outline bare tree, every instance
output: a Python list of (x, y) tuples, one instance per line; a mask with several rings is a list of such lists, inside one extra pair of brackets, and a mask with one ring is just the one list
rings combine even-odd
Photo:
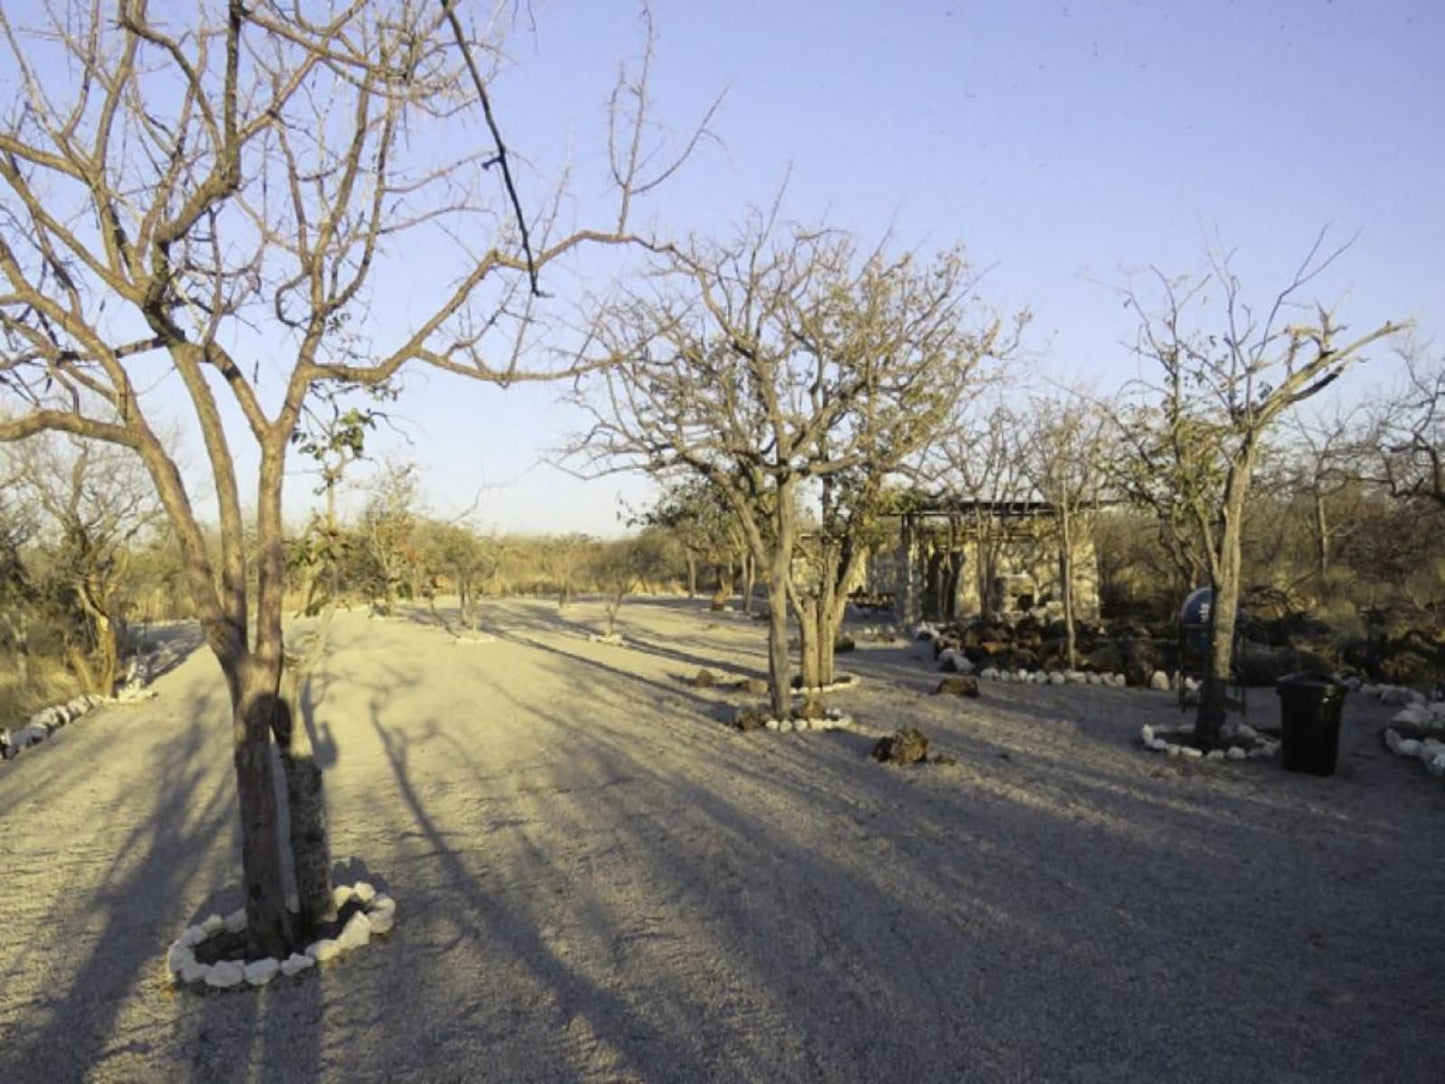
[(1125, 301), (1140, 317), (1134, 352), (1156, 376), (1133, 385), (1118, 430), (1138, 457), (1136, 479), (1148, 485), (1149, 499), (1166, 519), (1194, 533), (1214, 594), (1211, 616), (1211, 665), (1203, 683), (1195, 739), (1204, 748), (1215, 747), (1226, 712), (1225, 687), (1230, 670), (1241, 581), (1241, 540), (1250, 488), (1266, 434), (1283, 413), (1332, 384), (1371, 344), (1399, 333), (1406, 325), (1389, 321), (1356, 337), (1347, 336), (1331, 310), (1318, 303), (1308, 310), (1300, 304), (1300, 293), (1349, 247), (1326, 250), (1323, 230), (1285, 287), (1259, 312), (1247, 302), (1226, 254), (1211, 254), (1209, 271), (1201, 277), (1172, 279), (1156, 271), (1157, 306), (1128, 289)]
[(1405, 366), (1405, 378), (1401, 386), (1372, 406), (1359, 448), (1362, 472), (1398, 499), (1422, 501), (1445, 510), (1445, 355), (1430, 361), (1426, 344), (1413, 340), (1405, 342), (1398, 353)]
[[(250, 951), (281, 956), (333, 912), (326, 881), (302, 882), (299, 923), (284, 908), (282, 852), (268, 758), (273, 735), (284, 759), (307, 756), (282, 697), (283, 485), (288, 447), (310, 396), (323, 387), (383, 387), (412, 363), (498, 385), (557, 375), (522, 368), (521, 333), (539, 317), (538, 275), (581, 246), (629, 243), (627, 208), (677, 166), (670, 160), (646, 177), (645, 81), (624, 74), (613, 111), (617, 210), (607, 227), (556, 235), (552, 216), (527, 218), (488, 94), (500, 27), (469, 31), (450, 3), (341, 4), (317, 14), (271, 0), (157, 11), (138, 0), (110, 9), (55, 2), (18, 18), (0, 12), (6, 111), (0, 122), (0, 380), (12, 412), (0, 425), (0, 439), (16, 440), (49, 429), (130, 448), (144, 461), (185, 557), (189, 589), (232, 699)], [(212, 559), (185, 480), (157, 433), (149, 390), (158, 373), (178, 383), (202, 436), (220, 519), (219, 564)], [(385, 274), (444, 275), (423, 312), (374, 304)], [(254, 556), (248, 555), (235, 448), (246, 440), (256, 451)], [(292, 794), (291, 849), (324, 848), (324, 833), (304, 821), (316, 794)], [(424, 270), (408, 262), (427, 252)]]
[(1023, 440), (1022, 468), (1036, 494), (1049, 505), (1052, 515), (1048, 521), (1057, 545), (1060, 583), (1065, 622), (1068, 666), (1073, 669), (1076, 665), (1076, 614), (1077, 602), (1075, 558), (1081, 543), (1091, 536), (1090, 518), (1098, 504), (1104, 477), (1103, 460), (1111, 437), (1108, 414), (1077, 397), (1061, 398), (1034, 398), (1030, 401)]
[(64, 596), (61, 607), (72, 615), (80, 635), (68, 638), (69, 667), (86, 690), (108, 696), (114, 693), (119, 670), (123, 625), (121, 605), (133, 544), (161, 522), (160, 510), (138, 459), (126, 449), (92, 445), (78, 439), (60, 440), (37, 436), (12, 449), (8, 457), (12, 487), (25, 497), (42, 518), (41, 538), (47, 538), (53, 580)]
[[(935, 489), (928, 499), (946, 509), (955, 501), (959, 507), (948, 515), (949, 544), (943, 556), (948, 565), (941, 587), (952, 595), (964, 570), (958, 563), (960, 558), (954, 537), (962, 526), (973, 541), (976, 558), (972, 568), (982, 618), (994, 619), (998, 601), (996, 588), (1000, 562), (1009, 534), (1007, 519), (997, 509), (1025, 499), (1030, 487), (1024, 472), (1023, 425), (1010, 406), (1003, 401), (991, 398), (968, 401), (958, 420), (945, 428), (929, 451), (926, 474)], [(946, 612), (940, 598), (938, 612)]]
[[(964, 327), (975, 277), (956, 249), (921, 267), (908, 255), (892, 261), (880, 252), (860, 253), (851, 239), (837, 232), (778, 228), (775, 207), (770, 215), (753, 215), (740, 237), (731, 243), (695, 242), (663, 251), (647, 292), (635, 291), (610, 309), (595, 335), (608, 365), (577, 401), (592, 413), (593, 425), (573, 449), (595, 470), (692, 471), (725, 497), (766, 577), (769, 603), (769, 663), (773, 711), (781, 718), (791, 709), (786, 616), (795, 592), (793, 561), (800, 532), (799, 507), (809, 484), (837, 485), (851, 472), (884, 474), (918, 447), (940, 400), (946, 402), (995, 345), (997, 322), (975, 332)], [(835, 606), (825, 596), (813, 596), (827, 622), (836, 627)], [(836, 586), (839, 577), (824, 573), (817, 582)]]

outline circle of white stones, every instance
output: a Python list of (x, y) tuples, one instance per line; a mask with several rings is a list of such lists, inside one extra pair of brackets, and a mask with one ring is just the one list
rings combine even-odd
[(208, 965), (197, 960), (195, 949), (206, 941), (225, 932), (238, 932), (246, 928), (246, 914), (242, 908), (224, 917), (214, 914), (186, 930), (168, 949), (165, 970), (176, 985), (225, 989), (243, 986), (260, 987), (268, 984), (279, 974), (291, 977), (316, 966), (336, 959), (369, 943), (372, 937), (388, 935), (395, 923), (396, 904), (394, 899), (363, 881), (350, 886), (340, 885), (334, 888), (335, 905), (339, 910), (354, 899), (362, 906), (354, 912), (336, 938), (321, 939), (283, 960), (271, 957), (245, 963), (238, 961), (221, 961)]

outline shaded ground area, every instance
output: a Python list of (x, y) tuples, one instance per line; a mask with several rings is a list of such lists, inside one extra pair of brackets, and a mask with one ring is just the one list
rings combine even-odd
[[(984, 684), (981, 700), (935, 697), (931, 652), (865, 645), (842, 662), (866, 681), (833, 699), (875, 733), (917, 723), (959, 765), (895, 771), (869, 761), (870, 734), (737, 734), (720, 722), (743, 697), (678, 681), (703, 665), (732, 674), (762, 673), (762, 627), (680, 601), (642, 601), (623, 607), (621, 647), (586, 641), (603, 623), (601, 605), (515, 601), (486, 608), (494, 643), (464, 644), (423, 623), (338, 616), (335, 653), (314, 686), (337, 855), (391, 890), (401, 905), (392, 937), (316, 974), (253, 994), (175, 994), (160, 973), (165, 944), (235, 883), (238, 855), (224, 696), (216, 663), (200, 652), (160, 680), (158, 701), (99, 711), (0, 771), (0, 1030), (0, 1081), (424, 1080), (1153, 1081), (1436, 1079), (1445, 1015), (1445, 788), (1378, 747), (1379, 708), (1351, 702), (1339, 776), (1325, 780), (1284, 774), (1276, 764), (1187, 764), (1139, 752), (1130, 741), (1142, 722), (1180, 719), (1168, 693)], [(1273, 697), (1257, 696), (1251, 712), (1273, 716)]]

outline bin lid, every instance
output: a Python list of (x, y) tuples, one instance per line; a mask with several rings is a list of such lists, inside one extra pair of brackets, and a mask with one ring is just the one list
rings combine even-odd
[(1314, 672), (1295, 672), (1279, 677), (1276, 682), (1276, 687), (1335, 689), (1342, 691), (1347, 691), (1349, 687), (1331, 675)]

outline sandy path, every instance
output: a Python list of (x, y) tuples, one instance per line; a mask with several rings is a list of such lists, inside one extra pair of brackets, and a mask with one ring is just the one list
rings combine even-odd
[[(701, 665), (758, 672), (762, 629), (678, 602), (629, 604), (622, 625), (637, 647), (590, 644), (578, 632), (600, 621), (600, 606), (517, 601), (488, 608), (499, 643), (457, 646), (439, 629), (342, 615), (333, 659), (315, 687), (337, 854), (391, 889), (401, 904), (394, 936), (322, 973), (249, 995), (174, 995), (160, 978), (160, 953), (184, 923), (226, 905), (238, 858), (223, 698), (214, 661), (199, 653), (159, 682), (160, 700), (97, 712), (0, 771), (0, 1081), (297, 1080), (905, 1080), (1436, 1080), (1445, 1027), (1445, 788), (1376, 748), (1380, 709), (1351, 704), (1341, 773), (1330, 781), (1286, 775), (1275, 765), (1194, 765), (1143, 755), (1127, 742), (1142, 720), (1179, 718), (1165, 694), (989, 685), (974, 703), (923, 695), (937, 676), (907, 648), (867, 648), (844, 660), (869, 680), (835, 699), (877, 730), (916, 720), (961, 764), (901, 773), (866, 761), (867, 738), (857, 734), (738, 735), (720, 723), (739, 697), (677, 681)], [(1273, 718), (1273, 696), (1258, 694), (1252, 711)]]

